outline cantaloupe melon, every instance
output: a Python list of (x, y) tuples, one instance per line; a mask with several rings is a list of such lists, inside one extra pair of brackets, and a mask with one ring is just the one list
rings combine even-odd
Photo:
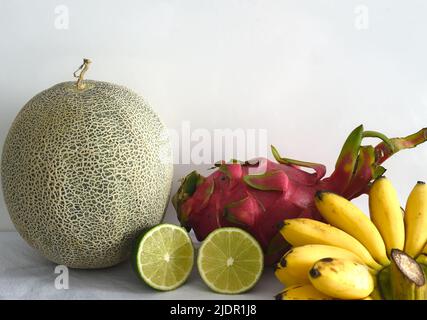
[(76, 268), (100, 268), (115, 265), (128, 257), (133, 239), (143, 228), (152, 226), (161, 222), (169, 199), (173, 170), (171, 148), (165, 127), (147, 103), (139, 96), (125, 87), (105, 82), (80, 80), (78, 86), (73, 82), (60, 83), (38, 94), (25, 105), (14, 121), (5, 141), (2, 157), (2, 183), (6, 204), (11, 218), (17, 230), (26, 241), (48, 259), (56, 263)]

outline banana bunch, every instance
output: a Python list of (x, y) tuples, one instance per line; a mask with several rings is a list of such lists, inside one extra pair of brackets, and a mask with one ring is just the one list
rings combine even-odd
[(282, 300), (362, 299), (421, 300), (427, 299), (426, 273), (427, 269), (427, 185), (423, 182), (418, 182), (408, 197), (405, 210), (401, 208), (395, 188), (387, 178), (381, 176), (372, 184), (369, 194), (369, 206), (371, 219), (352, 203), (341, 196), (328, 192), (317, 192), (315, 200), (316, 206), (323, 217), (329, 224), (309, 219), (301, 218), (285, 220), (280, 231), (285, 240), (293, 246), (281, 259), (276, 268), (275, 275), (286, 287), (275, 299)]

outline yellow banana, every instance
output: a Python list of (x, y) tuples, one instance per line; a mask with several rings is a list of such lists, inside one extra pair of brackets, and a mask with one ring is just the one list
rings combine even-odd
[(369, 218), (356, 206), (345, 198), (330, 192), (317, 192), (315, 199), (316, 206), (323, 217), (334, 226), (346, 232), (361, 242), (367, 249), (376, 261), (383, 265), (388, 265), (390, 262), (387, 256), (384, 242), (378, 230)]
[(421, 253), (417, 258), (416, 260), (417, 262), (426, 266), (427, 266), (427, 254), (425, 253)]
[(391, 258), (390, 275), (389, 282), (393, 300), (425, 300), (426, 298), (427, 288), (424, 269), (422, 265), (418, 263), (411, 257), (403, 251), (394, 248), (391, 253)]
[(304, 285), (297, 285), (286, 288), (284, 291), (275, 296), (276, 300), (332, 300), (332, 298), (320, 292), (316, 289), (310, 284), (306, 284)]
[(422, 251), (418, 256), (416, 260), (417, 260), (417, 262), (421, 263), (427, 266), (427, 242), (426, 245), (424, 247)]
[(285, 220), (280, 231), (285, 240), (295, 247), (311, 244), (320, 244), (339, 247), (352, 252), (359, 256), (365, 264), (377, 270), (383, 268), (372, 257), (364, 246), (360, 242), (350, 235), (339, 229), (325, 223), (310, 219), (302, 218), (297, 218), (295, 219)]
[(374, 288), (373, 292), (366, 298), (363, 300), (383, 300), (382, 296), (378, 288), (376, 288), (378, 287)]
[(279, 281), (288, 286), (300, 284), (309, 284), (308, 272), (315, 262), (326, 257), (346, 259), (360, 263), (364, 263), (361, 258), (352, 252), (342, 248), (334, 246), (316, 244), (314, 245), (308, 245), (292, 248), (282, 257), (275, 270), (275, 274)]
[(370, 190), (369, 197), (370, 216), (372, 221), (379, 231), (385, 243), (387, 253), (390, 257), (391, 249), (398, 249), (403, 250), (405, 241), (405, 228), (401, 209), (396, 190), (388, 179), (384, 177), (379, 177), (373, 184)]
[(407, 201), (404, 218), (405, 226), (406, 240), (404, 250), (409, 256), (415, 257), (422, 251), (427, 241), (427, 185), (423, 182), (419, 181), (413, 189), (410, 194)]
[(311, 270), (309, 272), (309, 277), (312, 284), (316, 289), (329, 296), (340, 299), (362, 299), (367, 297), (373, 292), (375, 284), (375, 280), (366, 266), (349, 260), (328, 258), (324, 258), (315, 263)]

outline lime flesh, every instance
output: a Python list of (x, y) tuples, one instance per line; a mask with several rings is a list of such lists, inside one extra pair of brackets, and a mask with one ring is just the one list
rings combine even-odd
[(191, 272), (194, 262), (194, 250), (191, 239), (188, 234), (183, 228), (170, 224), (161, 224), (149, 230), (141, 237), (137, 241), (135, 253), (135, 261), (136, 269), (141, 279), (151, 287), (163, 291), (173, 290), (183, 284), (187, 279)]
[(200, 248), (197, 261), (199, 272), (205, 283), (214, 291), (219, 293), (234, 294), (242, 293), (252, 288), (257, 282), (262, 274), (263, 266), (263, 255), (262, 250), (257, 241), (251, 235), (239, 228), (221, 228), (214, 231), (205, 239)]

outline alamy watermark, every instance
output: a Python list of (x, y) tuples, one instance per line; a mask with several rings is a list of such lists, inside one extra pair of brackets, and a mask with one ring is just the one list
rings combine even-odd
[(360, 4), (355, 7), (354, 10), (355, 17), (354, 22), (354, 27), (358, 30), (367, 30), (369, 27), (369, 9), (367, 5), (364, 5)]
[(55, 19), (54, 20), (54, 25), (55, 29), (60, 30), (68, 30), (69, 28), (69, 10), (68, 6), (64, 5), (59, 5), (54, 8)]
[(67, 266), (63, 265), (57, 265), (55, 268), (54, 273), (59, 275), (55, 277), (54, 284), (55, 289), (60, 290), (68, 290), (69, 288), (69, 271)]
[(209, 130), (205, 128), (192, 128), (190, 121), (182, 121), (180, 129), (168, 129), (167, 134), (171, 141), (173, 152), (173, 164), (192, 164), (196, 165), (205, 164), (212, 164), (221, 160), (228, 161), (234, 159), (242, 161), (259, 157), (267, 157), (269, 150), (267, 133), (267, 129), (219, 128)]

